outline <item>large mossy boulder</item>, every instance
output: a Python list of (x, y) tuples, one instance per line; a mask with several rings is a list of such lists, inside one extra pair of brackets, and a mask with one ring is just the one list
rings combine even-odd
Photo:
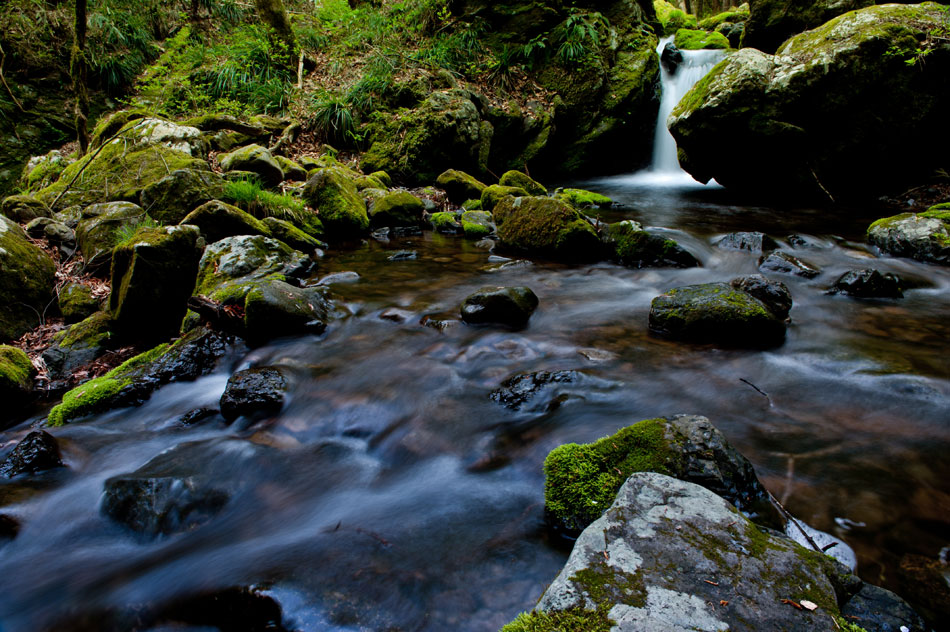
[(156, 228), (141, 228), (128, 240), (115, 248), (112, 261), (110, 307), (115, 332), (126, 339), (154, 342), (168, 338), (177, 332), (186, 311), (186, 303), (195, 285), (201, 251), (198, 245), (199, 231), (196, 226), (185, 225)]
[(52, 259), (40, 249), (31, 243), (23, 229), (11, 220), (0, 216), (0, 342), (14, 339), (38, 325), (54, 300), (53, 293), (56, 267)]
[(950, 203), (943, 203), (932, 207), (923, 213), (905, 213), (878, 220), (871, 224), (867, 231), (868, 241), (885, 253), (896, 256), (913, 258), (925, 262), (950, 265)]
[(370, 222), (372, 227), (395, 226), (412, 226), (419, 225), (423, 222), (424, 206), (422, 200), (407, 191), (397, 191), (383, 196), (376, 200), (372, 205), (369, 211)]
[(224, 172), (238, 171), (249, 172), (257, 175), (263, 183), (269, 186), (277, 186), (284, 178), (284, 172), (280, 164), (267, 148), (253, 144), (235, 150), (227, 154), (221, 155), (217, 158)]
[(547, 195), (547, 189), (542, 185), (523, 172), (515, 170), (510, 170), (502, 175), (498, 183), (503, 186), (520, 188), (526, 191), (528, 195), (539, 196)]
[(585, 528), (605, 511), (626, 479), (635, 472), (656, 472), (701, 485), (720, 495), (762, 524), (782, 529), (783, 523), (770, 503), (768, 494), (757, 478), (750, 462), (734, 448), (707, 418), (693, 415), (679, 415), (669, 418), (648, 419), (622, 429), (616, 433), (588, 444), (569, 443), (552, 450), (545, 460), (545, 515), (550, 524), (565, 533), (574, 534)]
[(58, 293), (58, 302), (60, 313), (63, 317), (66, 324), (71, 324), (80, 322), (98, 311), (100, 307), (100, 299), (95, 296), (93, 290), (89, 285), (73, 282), (69, 282), (62, 286)]
[(256, 346), (275, 338), (305, 334), (321, 334), (326, 328), (331, 306), (320, 289), (296, 287), (278, 279), (266, 279), (249, 291), (244, 301), (244, 317), (245, 337), (249, 345)]
[(141, 205), (149, 211), (150, 217), (162, 224), (177, 224), (195, 208), (207, 202), (219, 198), (224, 194), (224, 179), (217, 174), (203, 169), (182, 169), (174, 171), (143, 189), (140, 195)]
[[(8, 412), (12, 412), (19, 408), (29, 400), (33, 389), (33, 381), (36, 371), (29, 357), (21, 350), (12, 346), (0, 345), (0, 401), (4, 402)], [(4, 427), (6, 423), (0, 422), (0, 428)]]
[(948, 165), (945, 149), (950, 143), (950, 81), (950, 41), (931, 36), (947, 24), (947, 7), (932, 2), (918, 5), (881, 5), (849, 13), (787, 41), (774, 56), (746, 47), (719, 64), (678, 103), (668, 122), (679, 149), (680, 165), (702, 183), (714, 178), (725, 187), (754, 191), (773, 197), (807, 197), (836, 200), (874, 197), (916, 181)]
[(703, 30), (685, 29), (686, 28), (677, 30), (673, 44), (680, 50), (725, 49), (730, 48), (730, 43), (727, 37), (720, 33), (715, 31), (709, 32)]
[[(778, 282), (769, 282), (758, 276), (735, 279), (732, 283), (709, 283), (675, 288), (652, 300), (649, 318), (649, 328), (651, 332), (670, 338), (695, 342), (757, 347), (773, 346), (784, 342), (787, 315), (792, 303), (786, 287)], [(747, 278), (761, 279), (760, 283), (750, 287)], [(770, 300), (769, 293), (777, 294), (779, 300)]]
[(319, 217), (328, 236), (339, 239), (351, 239), (359, 236), (367, 231), (370, 223), (365, 202), (360, 196), (352, 179), (345, 169), (334, 167), (319, 169), (312, 173), (303, 190), (303, 197), (310, 205), (318, 210)]
[(94, 204), (85, 208), (76, 227), (76, 239), (79, 251), (82, 255), (87, 269), (96, 272), (109, 269), (113, 249), (117, 244), (124, 229), (145, 222), (148, 216), (144, 208), (130, 202), (107, 202), (109, 203)]
[(196, 208), (181, 220), (181, 225), (192, 225), (197, 227), (207, 243), (213, 243), (225, 238), (238, 235), (255, 235), (270, 236), (270, 230), (264, 223), (241, 209), (217, 200), (213, 200)]
[(505, 246), (512, 249), (564, 261), (589, 261), (599, 259), (603, 251), (600, 239), (593, 227), (578, 211), (561, 201), (550, 197), (506, 197), (497, 205), (493, 214), (498, 227), (498, 236)]
[(697, 267), (701, 264), (693, 255), (674, 240), (647, 231), (638, 223), (630, 220), (608, 225), (604, 238), (610, 257), (623, 265), (636, 268), (653, 267), (671, 267), (682, 268)]
[(49, 208), (43, 201), (27, 195), (15, 195), (5, 198), (0, 205), (0, 214), (20, 224), (25, 224), (36, 218), (47, 218), (52, 216), (51, 212)]
[(440, 174), (436, 181), (436, 185), (445, 190), (449, 200), (455, 204), (460, 204), (469, 199), (479, 199), (486, 185), (473, 176), (461, 171), (450, 169)]
[(479, 199), (479, 204), (482, 210), (488, 212), (492, 212), (502, 199), (509, 197), (520, 197), (528, 195), (527, 191), (520, 187), (508, 186), (500, 185), (490, 185), (483, 190)]

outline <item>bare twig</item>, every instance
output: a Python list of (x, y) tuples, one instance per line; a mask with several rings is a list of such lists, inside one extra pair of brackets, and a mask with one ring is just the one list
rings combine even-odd
[(768, 393), (767, 393), (748, 380), (744, 378), (740, 378), (740, 381), (748, 385), (765, 397), (768, 401), (770, 406), (772, 406), (772, 401)]
[(0, 80), (18, 108), (24, 113), (28, 113), (27, 111), (16, 97), (7, 83), (3, 73), (3, 67), (5, 60), (5, 52), (0, 44)]

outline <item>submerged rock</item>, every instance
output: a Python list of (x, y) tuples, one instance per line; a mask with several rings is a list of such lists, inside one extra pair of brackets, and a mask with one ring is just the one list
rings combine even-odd
[(731, 250), (738, 250), (749, 251), (755, 253), (764, 253), (768, 251), (777, 249), (779, 247), (776, 241), (764, 233), (758, 232), (737, 232), (728, 234), (716, 241), (715, 246), (722, 249)]
[(524, 287), (485, 287), (464, 299), (460, 309), (462, 320), (469, 324), (496, 324), (518, 329), (524, 327), (539, 304), (538, 298), (530, 288)]
[[(562, 371), (540, 371), (516, 375), (504, 381), (500, 387), (490, 393), (490, 398), (513, 410), (521, 410), (542, 392), (552, 385), (557, 384), (567, 384), (577, 382), (582, 376), (581, 372), (570, 370)], [(558, 407), (562, 399), (558, 394), (551, 398), (545, 398), (545, 402), (540, 408), (549, 411)], [(532, 406), (533, 410), (538, 408), (537, 404)]]
[(20, 226), (5, 217), (0, 216), (0, 342), (15, 339), (39, 324), (40, 319), (53, 299), (54, 278), (56, 266), (49, 256), (29, 241), (26, 234)]
[(876, 221), (868, 229), (868, 241), (883, 252), (896, 256), (909, 257), (921, 261), (946, 265), (950, 265), (950, 203), (935, 205), (922, 214), (906, 213)]
[(286, 380), (279, 369), (271, 367), (262, 367), (240, 371), (231, 376), (220, 401), (221, 414), (229, 423), (240, 417), (261, 418), (275, 415), (280, 412), (285, 400), (285, 393), (288, 387)]
[(759, 269), (768, 272), (798, 276), (809, 279), (817, 276), (822, 272), (819, 268), (783, 251), (775, 251), (761, 258), (759, 262)]
[(901, 280), (897, 275), (890, 273), (883, 274), (876, 270), (869, 269), (851, 270), (841, 275), (835, 282), (829, 292), (833, 294), (839, 293), (858, 298), (904, 298), (901, 289)]
[(700, 485), (723, 497), (763, 525), (781, 528), (783, 521), (772, 506), (767, 492), (758, 480), (751, 463), (732, 446), (707, 418), (693, 415), (679, 415), (674, 417), (644, 420), (590, 444), (565, 444), (551, 451), (545, 460), (545, 513), (552, 526), (568, 533), (576, 533), (598, 518), (613, 501), (615, 495), (628, 476), (635, 472), (658, 472)]
[(24, 437), (0, 465), (0, 475), (11, 478), (24, 473), (34, 474), (38, 472), (65, 466), (62, 461), (58, 444), (55, 438), (45, 431), (34, 431)]
[(545, 197), (506, 197), (498, 205), (493, 214), (498, 227), (498, 236), (504, 245), (512, 249), (564, 261), (589, 261), (599, 259), (602, 253), (601, 241), (593, 227), (580, 212), (561, 201)]
[(700, 266), (699, 261), (690, 253), (675, 241), (644, 230), (638, 222), (628, 220), (608, 225), (604, 238), (605, 244), (612, 253), (611, 257), (623, 265), (636, 268), (653, 267), (669, 267), (686, 268)]
[(788, 311), (780, 308), (785, 304), (791, 305), (791, 300), (783, 284), (756, 281), (753, 285), (761, 290), (782, 298), (780, 302), (766, 302), (756, 296), (741, 283), (736, 286), (725, 283), (712, 283), (675, 288), (652, 300), (648, 326), (652, 332), (676, 339), (747, 346), (770, 346), (780, 344), (784, 339)]

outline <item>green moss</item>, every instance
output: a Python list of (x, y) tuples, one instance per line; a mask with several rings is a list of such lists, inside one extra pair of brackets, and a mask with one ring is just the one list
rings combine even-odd
[(639, 570), (633, 573), (626, 572), (608, 565), (605, 561), (598, 561), (595, 565), (578, 571), (569, 579), (588, 596), (600, 608), (610, 609), (613, 605), (623, 604), (635, 607), (645, 607), (647, 592), (643, 581), (642, 574)]
[(371, 175), (369, 176), (359, 176), (353, 181), (358, 191), (371, 188), (376, 189), (386, 189), (388, 188), (381, 180)]
[(542, 185), (524, 173), (516, 170), (510, 170), (502, 175), (499, 181), (500, 186), (515, 187), (525, 190), (530, 195), (547, 195), (547, 189)]
[(904, 213), (897, 215), (884, 218), (877, 220), (870, 225), (868, 229), (868, 233), (877, 228), (889, 229), (895, 226), (900, 222), (906, 219), (913, 217), (913, 213)]
[(677, 47), (683, 50), (716, 49), (730, 49), (729, 40), (722, 33), (688, 29), (679, 29), (676, 33), (674, 42)]
[(923, 217), (938, 219), (946, 223), (950, 223), (950, 203), (943, 203), (931, 207), (925, 212), (920, 214)]
[(695, 28), (698, 19), (694, 15), (686, 13), (664, 0), (654, 0), (654, 7), (656, 11), (657, 17), (662, 29), (663, 35), (668, 35), (674, 33), (681, 28)]
[(508, 196), (512, 196), (516, 197), (527, 196), (528, 192), (524, 188), (498, 185), (493, 185), (485, 187), (481, 194), (480, 201), (482, 209), (489, 212), (493, 211), (497, 204), (504, 198)]
[(344, 238), (355, 237), (369, 229), (369, 217), (366, 210), (366, 204), (360, 196), (353, 181), (345, 171), (338, 168), (333, 167), (317, 170), (307, 183), (304, 192), (305, 199), (318, 210), (320, 219), (327, 231), (332, 235)]
[(478, 199), (470, 199), (462, 202), (461, 208), (466, 211), (471, 211), (482, 210), (481, 201)]
[(610, 506), (623, 482), (634, 472), (647, 471), (669, 474), (677, 469), (680, 456), (671, 446), (665, 432), (666, 420), (659, 418), (641, 421), (614, 434), (589, 444), (565, 444), (551, 451), (545, 460), (545, 508), (553, 517), (580, 528), (597, 518)]
[(421, 200), (407, 191), (399, 191), (387, 194), (377, 200), (373, 205), (370, 212), (371, 224), (375, 226), (407, 226), (416, 225), (421, 222), (424, 211), (424, 206)]
[(29, 357), (21, 350), (12, 346), (1, 345), (0, 350), (0, 391), (7, 391), (9, 387), (17, 387), (23, 390), (32, 390), (32, 380), (34, 369)]
[(492, 230), (491, 221), (491, 215), (483, 211), (465, 211), (461, 216), (460, 220), (465, 237), (473, 239), (480, 239), (490, 234)]
[(549, 197), (518, 197), (507, 197), (496, 206), (493, 214), (501, 240), (507, 245), (516, 249), (561, 259), (577, 261), (598, 259), (603, 248), (599, 237), (589, 222), (576, 210), (561, 201)]
[(78, 346), (88, 347), (101, 345), (110, 338), (111, 315), (107, 312), (101, 311), (93, 314), (82, 321), (58, 333), (54, 338), (54, 342), (60, 346), (66, 348)]
[(569, 188), (558, 190), (555, 197), (579, 209), (586, 209), (595, 207), (602, 208), (607, 208), (613, 205), (613, 200), (610, 198), (601, 194), (581, 189)]
[(572, 609), (558, 612), (533, 612), (522, 613), (514, 620), (502, 628), (500, 632), (608, 632), (614, 624), (603, 610), (593, 610)]
[(458, 220), (458, 214), (453, 212), (439, 212), (432, 214), (429, 218), (430, 224), (435, 231), (445, 233), (453, 234), (461, 231), (461, 226)]
[(847, 620), (842, 616), (835, 616), (834, 621), (836, 625), (836, 630), (839, 632), (868, 632), (866, 629), (853, 622)]
[(736, 23), (746, 21), (750, 16), (750, 12), (746, 4), (744, 9), (733, 11), (726, 11), (706, 18), (698, 22), (697, 28), (708, 31), (713, 31), (720, 25), (726, 23)]

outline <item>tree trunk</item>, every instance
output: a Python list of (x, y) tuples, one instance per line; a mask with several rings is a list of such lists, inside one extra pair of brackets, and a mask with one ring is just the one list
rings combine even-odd
[(288, 66), (291, 60), (295, 59), (296, 47), (295, 39), (288, 15), (285, 10), (282, 0), (255, 0), (258, 15), (266, 25), (270, 27), (276, 37), (286, 48), (288, 56)]
[(85, 154), (89, 144), (88, 121), (89, 114), (88, 75), (88, 65), (86, 57), (87, 14), (87, 0), (75, 0), (75, 30), (74, 41), (71, 53), (71, 74), (75, 96), (75, 121), (77, 132), (77, 137), (80, 147), (80, 156)]

